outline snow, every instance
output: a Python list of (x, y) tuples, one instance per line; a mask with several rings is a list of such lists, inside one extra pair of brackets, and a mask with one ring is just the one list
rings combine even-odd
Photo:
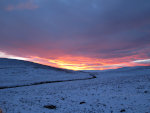
[[(33, 68), (32, 64), (26, 66), (22, 64), (17, 67), (12, 66), (11, 68), (0, 69), (0, 86), (13, 85), (18, 85), (27, 84), (33, 82), (49, 80), (64, 80), (84, 78), (88, 78), (92, 75), (96, 75), (96, 78), (90, 79), (61, 82), (51, 83), (29, 86), (12, 88), (0, 89), (0, 107), (4, 113), (64, 113), (118, 113), (122, 112), (129, 113), (150, 113), (150, 66), (142, 67), (127, 68), (122, 69), (112, 70), (101, 72), (75, 72), (71, 71), (68, 73), (64, 71), (45, 68), (47, 69), (39, 68)], [(56, 109), (50, 109), (43, 107), (48, 105), (52, 105), (56, 106)], [(2, 68), (7, 66), (0, 65)], [(22, 66), (25, 68), (18, 68)], [(25, 81), (22, 80), (25, 79)]]
[(13, 60), (2, 59), (1, 61), (0, 59), (0, 78), (1, 76), (0, 83), (0, 87), (11, 86), (21, 85), (25, 85), (33, 83), (49, 81), (69, 80), (76, 79), (80, 79), (92, 77), (84, 73), (76, 74), (80, 72), (78, 72), (66, 70), (58, 70), (54, 68), (50, 68), (45, 66), (34, 64), (35, 63), (21, 61)]

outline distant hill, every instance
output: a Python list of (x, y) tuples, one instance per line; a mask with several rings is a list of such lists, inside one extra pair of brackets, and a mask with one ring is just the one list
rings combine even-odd
[(113, 69), (105, 70), (105, 72), (120, 72), (133, 71), (141, 70), (150, 69), (150, 66), (135, 66), (133, 67), (124, 67), (116, 69)]

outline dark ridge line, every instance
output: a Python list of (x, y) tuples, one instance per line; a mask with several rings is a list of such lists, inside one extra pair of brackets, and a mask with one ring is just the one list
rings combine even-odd
[(66, 80), (52, 81), (46, 81), (33, 83), (24, 85), (8, 86), (0, 87), (0, 89), (4, 89), (15, 88), (20, 87), (31, 86), (44, 84), (53, 83), (63, 82), (76, 81), (85, 80), (94, 79), (97, 77), (93, 75), (90, 76), (93, 76), (89, 78), (77, 79)]

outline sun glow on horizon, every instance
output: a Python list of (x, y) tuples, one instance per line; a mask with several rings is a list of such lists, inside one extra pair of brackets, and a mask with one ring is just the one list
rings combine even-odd
[(134, 66), (143, 66), (150, 65), (150, 59), (142, 59), (137, 57), (139, 56), (133, 56), (138, 58), (136, 59), (138, 60), (131, 61), (130, 59), (132, 58), (128, 57), (117, 59), (102, 59), (86, 57), (82, 56), (78, 56), (64, 55), (63, 57), (59, 57), (52, 59), (48, 58), (44, 58), (36, 56), (29, 56), (28, 58), (22, 57), (17, 56), (8, 54), (4, 52), (0, 52), (0, 58), (5, 58), (16, 59), (30, 61), (37, 63), (54, 67), (59, 68), (75, 70), (102, 70), (111, 69), (115, 69), (123, 67)]
[(115, 69), (123, 67), (134, 66), (145, 66), (150, 64), (150, 59), (146, 59), (142, 60), (141, 59), (132, 61), (129, 60), (130, 58), (129, 59), (128, 57), (128, 61), (122, 61), (126, 58), (120, 59), (100, 59), (84, 57), (80, 56), (81, 57), (77, 56), (69, 56), (61, 57), (54, 59), (50, 59), (46, 58), (36, 57), (32, 56), (30, 59), (31, 61), (39, 63), (46, 65), (55, 67), (60, 68), (75, 70), (102, 70), (111, 69)]

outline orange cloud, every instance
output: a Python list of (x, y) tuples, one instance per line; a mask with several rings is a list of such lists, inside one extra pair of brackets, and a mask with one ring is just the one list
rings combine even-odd
[(76, 56), (66, 55), (62, 56), (64, 57), (59, 57), (55, 59), (50, 59), (46, 58), (36, 57), (33, 56), (29, 59), (32, 61), (43, 64), (56, 67), (69, 69), (76, 70), (101, 70), (110, 69), (114, 69), (122, 67), (131, 66), (142, 66), (149, 65), (150, 63), (150, 62), (146, 63), (142, 63), (142, 61), (150, 61), (148, 60), (138, 60), (132, 61), (130, 60), (134, 58), (139, 59), (143, 59), (137, 55), (128, 57), (120, 58), (103, 59), (93, 58), (81, 56)]
[[(34, 56), (31, 56), (27, 58), (21, 57), (16, 56), (8, 54), (4, 52), (0, 51), (0, 57), (7, 58), (11, 58), (25, 60), (32, 61), (38, 63), (55, 67), (63, 68), (67, 69), (78, 70), (101, 70), (110, 69), (114, 69), (122, 67), (133, 66), (143, 66), (150, 65), (150, 59), (143, 55), (145, 54), (137, 55), (130, 56), (119, 58), (112, 58), (108, 59), (100, 58), (95, 58), (82, 56), (66, 55), (64, 53), (64, 55), (60, 57), (50, 58)], [(143, 57), (143, 58), (141, 57), (142, 55)]]

